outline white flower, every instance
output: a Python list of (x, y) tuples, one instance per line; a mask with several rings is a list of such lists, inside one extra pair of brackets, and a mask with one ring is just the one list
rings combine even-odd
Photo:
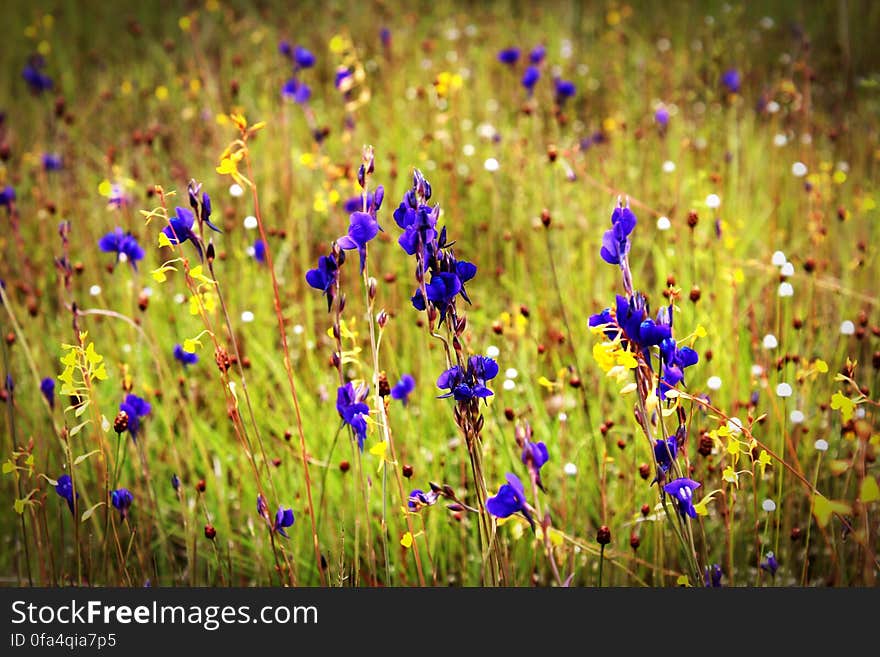
[(484, 167), (487, 171), (491, 172), (495, 172), (499, 170), (500, 166), (499, 161), (495, 158), (488, 158), (484, 163)]
[(182, 304), (185, 302), (186, 298), (184, 294), (180, 293), (177, 293), (173, 298), (174, 302), (178, 304)]
[(753, 364), (751, 368), (751, 372), (752, 376), (757, 377), (762, 376), (764, 372), (764, 368), (759, 364)]
[(102, 288), (98, 285), (92, 285), (89, 290), (90, 295), (93, 296), (97, 296), (101, 294)]
[(762, 503), (762, 509), (766, 512), (770, 513), (776, 510), (776, 504), (773, 500), (769, 499), (765, 499)]
[(472, 144), (468, 143), (463, 146), (462, 151), (465, 156), (469, 157), (473, 156), (475, 152), (475, 148)]
[(767, 103), (766, 108), (767, 112), (771, 114), (775, 114), (780, 110), (780, 106), (778, 102), (772, 100)]
[(559, 422), (566, 422), (567, 420), (567, 414), (564, 412), (560, 412), (557, 417), (558, 417)]
[(777, 385), (776, 389), (776, 393), (778, 397), (785, 398), (790, 397), (793, 391), (791, 385), (785, 382), (784, 382)]
[(793, 164), (791, 170), (793, 175), (797, 177), (804, 177), (808, 171), (807, 166), (803, 163), (798, 161)]
[(763, 348), (769, 350), (775, 349), (778, 345), (778, 341), (774, 334), (766, 334), (763, 339)]
[(790, 421), (794, 424), (799, 424), (803, 422), (805, 418), (804, 413), (799, 410), (793, 410), (790, 414)]
[(843, 335), (853, 335), (855, 332), (855, 326), (853, 322), (849, 320), (845, 320), (847, 321), (842, 322), (840, 326), (840, 333)]
[(786, 145), (788, 140), (785, 134), (779, 133), (774, 136), (773, 141), (774, 145), (778, 147), (782, 147)]
[(292, 330), (293, 330), (294, 335), (300, 335), (304, 333), (304, 328), (301, 324), (297, 324), (295, 325), (294, 325)]
[(791, 262), (787, 262), (780, 268), (780, 275), (785, 277), (789, 277), (794, 275), (794, 267)]
[(742, 433), (743, 428), (742, 421), (736, 417), (731, 417), (727, 423), (727, 427), (731, 434), (738, 435)]
[(662, 231), (670, 230), (671, 226), (671, 222), (669, 218), (665, 216), (660, 216), (657, 221), (657, 228)]
[(793, 288), (791, 284), (787, 282), (784, 282), (779, 285), (778, 292), (779, 297), (789, 297), (793, 296), (794, 292)]
[(244, 194), (244, 190), (238, 183), (233, 183), (229, 188), (229, 192), (231, 196), (236, 197), (240, 197)]
[(720, 389), (722, 385), (722, 381), (720, 377), (716, 376), (711, 376), (707, 381), (706, 386), (711, 390), (716, 391)]
[(787, 261), (785, 254), (781, 251), (777, 250), (773, 254), (771, 258), (771, 262), (774, 266), (778, 267), (782, 267)]
[(720, 197), (716, 194), (711, 194), (706, 197), (705, 204), (711, 209), (716, 209), (721, 206), (721, 202)]
[(578, 471), (577, 466), (573, 463), (569, 462), (564, 465), (564, 473), (569, 476), (576, 476)]
[(823, 439), (818, 439), (814, 444), (815, 449), (819, 451), (824, 452), (828, 450), (829, 446), (828, 442)]
[(498, 346), (490, 345), (486, 350), (486, 355), (491, 358), (497, 358), (500, 353)]
[(503, 384), (503, 389), (507, 391), (511, 391), (515, 389), (516, 387), (516, 382), (511, 379), (506, 379)]
[(254, 316), (253, 312), (249, 311), (244, 311), (241, 315), (241, 321), (246, 323), (250, 323), (254, 320)]
[(505, 377), (508, 379), (513, 379), (517, 378), (518, 374), (517, 370), (514, 368), (508, 368), (505, 373)]
[(255, 230), (258, 226), (258, 222), (255, 216), (249, 215), (244, 218), (243, 224), (245, 229), (250, 230)]
[(662, 165), (662, 171), (666, 173), (673, 173), (676, 169), (676, 164), (670, 160), (666, 160)]

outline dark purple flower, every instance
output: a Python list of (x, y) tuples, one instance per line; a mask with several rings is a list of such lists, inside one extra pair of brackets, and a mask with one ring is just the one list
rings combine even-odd
[(718, 588), (722, 587), (721, 581), (723, 574), (721, 567), (717, 564), (712, 564), (711, 566), (707, 566), (704, 578), (706, 587)]
[(266, 253), (266, 249), (265, 244), (262, 239), (257, 239), (253, 245), (254, 257), (255, 260), (260, 263), (265, 263)]
[(357, 249), (360, 256), (360, 271), (363, 272), (367, 254), (366, 247), (367, 243), (377, 235), (380, 229), (378, 222), (372, 214), (358, 211), (350, 214), (350, 222), (348, 233), (337, 240), (337, 244), (344, 250), (350, 250)]
[(316, 60), (314, 54), (304, 47), (297, 45), (294, 50), (293, 54), (293, 58), (296, 64), (299, 68), (304, 69), (314, 66)]
[(14, 188), (11, 186), (6, 186), (0, 190), (0, 206), (9, 208), (12, 202), (16, 200), (16, 194)]
[(665, 485), (662, 489), (674, 498), (680, 514), (696, 518), (697, 514), (693, 502), (693, 492), (702, 485), (701, 484), (688, 478), (678, 478)]
[(137, 261), (143, 259), (145, 252), (139, 244), (134, 236), (129, 232), (123, 232), (122, 228), (118, 227), (111, 232), (103, 236), (98, 243), (100, 249), (105, 252), (116, 253), (116, 260), (117, 262), (124, 256), (134, 269), (137, 270)]
[(120, 511), (120, 520), (123, 521), (127, 518), (129, 510), (134, 500), (132, 493), (127, 488), (121, 488), (111, 492), (111, 500), (114, 507)]
[(63, 167), (63, 163), (62, 159), (59, 155), (51, 153), (47, 153), (42, 156), (42, 162), (44, 170), (48, 172), (61, 170)]
[(317, 268), (309, 270), (306, 274), (305, 278), (310, 286), (321, 291), (327, 298), (329, 312), (334, 298), (336, 285), (338, 280), (339, 265), (333, 255), (319, 257)]
[[(71, 513), (75, 513), (74, 508), (74, 496), (72, 480), (69, 474), (62, 474), (57, 480), (55, 487), (56, 492), (58, 495), (66, 500)], [(77, 493), (75, 498), (79, 499), (79, 494)]]
[(778, 569), (779, 565), (774, 553), (771, 551), (767, 553), (765, 560), (761, 562), (760, 567), (763, 570), (769, 573), (771, 577), (775, 575)]
[(629, 237), (636, 225), (637, 219), (633, 212), (627, 207), (616, 207), (613, 212), (611, 218), (612, 228), (604, 233), (600, 255), (607, 263), (619, 265), (629, 252), (630, 248)]
[(391, 397), (402, 402), (405, 407), (407, 405), (409, 396), (415, 390), (415, 380), (410, 374), (404, 374), (399, 381), (391, 390)]
[(534, 530), (535, 524), (530, 512), (530, 508), (526, 499), (524, 488), (520, 479), (514, 473), (507, 473), (506, 478), (508, 483), (501, 486), (497, 494), (486, 501), (486, 509), (492, 515), (499, 518), (506, 518), (518, 512), (522, 513)]
[(670, 470), (677, 455), (678, 448), (676, 436), (672, 435), (665, 440), (659, 439), (656, 440), (653, 449), (654, 457), (658, 467), (658, 471), (654, 481), (659, 482), (663, 481), (666, 473)]
[(198, 237), (193, 230), (195, 219), (194, 213), (190, 210), (183, 207), (177, 206), (175, 209), (175, 214), (169, 218), (169, 225), (165, 226), (162, 231), (172, 245), (181, 244), (189, 240), (195, 245), (201, 258), (202, 251)]
[(546, 53), (546, 49), (544, 45), (540, 44), (533, 48), (529, 54), (529, 60), (531, 64), (536, 65), (540, 64), (544, 60)]
[(311, 90), (309, 86), (295, 78), (289, 78), (284, 84), (281, 91), (282, 95), (285, 99), (290, 100), (298, 104), (303, 104), (307, 103), (311, 96)]
[(383, 27), (380, 31), (380, 39), (382, 43), (384, 48), (389, 48), (391, 44), (391, 32), (387, 27)]
[(279, 506), (275, 516), (274, 526), (274, 530), (286, 538), (290, 538), (289, 537), (284, 528), (290, 527), (294, 524), (295, 520), (294, 514), (291, 508), (284, 509), (283, 507)]
[(176, 473), (171, 475), (171, 483), (174, 490), (177, 491), (179, 490), (181, 482), (179, 477)]
[(520, 57), (521, 52), (519, 48), (512, 47), (501, 50), (498, 54), (498, 60), (503, 63), (511, 66), (516, 64)]
[(292, 58), (293, 51), (290, 43), (286, 40), (282, 40), (279, 44), (279, 52), (283, 55), (287, 57)]
[(455, 401), (466, 401), (488, 397), (493, 395), (492, 391), (486, 387), (486, 383), (497, 376), (499, 369), (497, 364), (493, 359), (482, 356), (474, 356), (469, 359), (466, 369), (459, 366), (453, 366), (442, 373), (437, 381), (437, 387), (449, 391), (437, 397), (442, 398), (454, 397)]
[(535, 85), (538, 81), (540, 77), (540, 71), (538, 67), (533, 65), (528, 67), (525, 71), (521, 80), (522, 84), (528, 91), (531, 96)]
[(741, 73), (735, 68), (731, 68), (724, 72), (721, 77), (721, 83), (728, 91), (730, 93), (734, 94), (739, 92), (741, 87)]
[(140, 419), (151, 413), (151, 406), (147, 401), (133, 394), (127, 394), (124, 401), (120, 405), (119, 410), (126, 412), (128, 419), (128, 429), (134, 441), (136, 440), (140, 425)]
[(22, 71), (22, 76), (27, 83), (34, 94), (40, 94), (53, 88), (53, 81), (51, 77), (42, 72), (45, 67), (45, 61), (43, 57), (38, 55), (30, 56), (29, 62)]
[(369, 407), (364, 401), (369, 390), (363, 386), (355, 387), (351, 381), (338, 388), (336, 406), (338, 412), (344, 424), (349, 425), (356, 434), (359, 448), (362, 452), (367, 430), (367, 418), (370, 412)]
[(557, 104), (561, 106), (565, 103), (565, 101), (572, 97), (576, 94), (576, 87), (573, 82), (558, 78), (555, 80), (556, 100)]
[(54, 409), (55, 399), (55, 380), (50, 377), (42, 379), (40, 386), (41, 392), (48, 402), (51, 408)]
[(199, 360), (198, 354), (184, 350), (180, 344), (176, 344), (173, 351), (174, 358), (186, 366), (197, 363)]

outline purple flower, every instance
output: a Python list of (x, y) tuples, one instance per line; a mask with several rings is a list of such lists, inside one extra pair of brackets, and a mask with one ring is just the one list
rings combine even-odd
[(286, 538), (290, 538), (289, 537), (284, 528), (290, 527), (294, 524), (295, 520), (294, 514), (291, 508), (284, 509), (283, 507), (279, 506), (275, 516), (274, 526), (273, 529)]
[(184, 350), (180, 344), (176, 344), (173, 351), (174, 358), (186, 366), (197, 363), (199, 360), (198, 354)]
[(763, 570), (770, 573), (771, 577), (775, 576), (779, 566), (778, 562), (773, 551), (767, 553), (765, 560), (761, 562), (760, 567)]
[(415, 390), (415, 380), (410, 374), (404, 374), (399, 381), (391, 390), (391, 397), (402, 402), (405, 407), (407, 405), (409, 396)]
[(304, 47), (297, 45), (293, 52), (293, 58), (296, 64), (299, 68), (304, 69), (314, 66), (316, 60), (314, 54)]
[(667, 127), (670, 117), (669, 112), (666, 108), (662, 106), (656, 110), (654, 115), (654, 119), (657, 124), (663, 128)]
[(555, 80), (556, 100), (557, 104), (561, 106), (564, 105), (565, 101), (576, 94), (576, 87), (573, 82), (558, 78)]
[(133, 269), (137, 270), (137, 261), (142, 260), (145, 254), (144, 251), (137, 241), (135, 237), (129, 232), (124, 233), (121, 227), (116, 227), (114, 231), (107, 234), (100, 239), (98, 243), (100, 249), (105, 252), (116, 253), (116, 262), (118, 262), (124, 254), (126, 260), (130, 263)]
[(327, 298), (329, 313), (335, 294), (336, 285), (338, 280), (339, 265), (333, 255), (319, 257), (317, 268), (309, 270), (306, 274), (305, 278), (310, 286), (321, 291)]
[(633, 212), (627, 207), (616, 207), (613, 212), (611, 218), (612, 228), (604, 233), (600, 255), (606, 263), (620, 265), (630, 250), (630, 244), (629, 237), (636, 225), (637, 219)]
[(337, 89), (346, 93), (349, 90), (353, 73), (347, 66), (341, 66), (336, 69), (334, 80), (334, 84)]
[(193, 230), (195, 219), (194, 213), (190, 210), (183, 207), (177, 206), (175, 209), (175, 215), (169, 218), (169, 225), (165, 226), (162, 231), (166, 236), (172, 245), (181, 244), (189, 240), (195, 245), (201, 258), (202, 252), (198, 237)]
[(22, 76), (27, 83), (34, 94), (40, 94), (53, 88), (53, 81), (51, 77), (42, 72), (45, 67), (45, 61), (43, 57), (38, 55), (30, 56), (29, 62), (22, 71)]
[(532, 93), (535, 85), (538, 81), (540, 77), (540, 71), (537, 66), (532, 65), (527, 68), (524, 73), (521, 81), (523, 86), (526, 88), (530, 96)]
[(662, 489), (674, 498), (680, 514), (696, 518), (697, 514), (693, 502), (693, 492), (702, 485), (701, 484), (688, 478), (678, 478), (665, 485)]
[(407, 505), (410, 511), (418, 511), (427, 506), (433, 506), (438, 500), (440, 496), (439, 492), (433, 490), (426, 492), (420, 489), (414, 489), (409, 495)]
[(454, 397), (456, 401), (467, 401), (489, 397), (493, 395), (492, 391), (486, 387), (486, 383), (497, 376), (499, 368), (496, 362), (492, 358), (481, 356), (474, 356), (469, 359), (466, 367), (454, 366), (443, 372), (438, 379), (436, 384), (438, 388), (449, 391), (437, 397), (440, 398)]
[(717, 564), (712, 564), (711, 566), (707, 566), (704, 578), (706, 587), (721, 588), (722, 586), (721, 581), (723, 574), (721, 567)]
[(545, 442), (540, 442), (534, 443), (525, 439), (523, 446), (521, 457), (522, 462), (528, 469), (538, 487), (544, 490), (543, 484), (541, 480), (540, 470), (549, 459), (549, 454)]
[(367, 254), (366, 247), (367, 243), (377, 235), (380, 229), (378, 222), (372, 214), (358, 211), (350, 214), (350, 222), (348, 233), (337, 240), (337, 244), (344, 250), (350, 250), (357, 249), (360, 256), (360, 271), (363, 272)]
[(281, 93), (283, 98), (290, 100), (298, 104), (303, 104), (307, 103), (311, 96), (311, 90), (309, 86), (293, 77), (286, 81), (282, 87)]
[(283, 55), (287, 57), (292, 58), (292, 53), (293, 53), (291, 45), (288, 41), (282, 40), (279, 44), (279, 52)]
[(731, 68), (724, 72), (721, 77), (721, 84), (727, 89), (729, 93), (734, 94), (739, 92), (741, 87), (741, 73), (735, 68)]
[(352, 428), (357, 438), (359, 450), (363, 451), (363, 445), (366, 438), (367, 426), (367, 418), (370, 412), (369, 407), (364, 401), (368, 393), (368, 389), (364, 386), (355, 387), (351, 381), (338, 388), (336, 406), (338, 412), (344, 423)]
[(52, 409), (54, 409), (55, 401), (55, 382), (53, 378), (47, 377), (42, 380), (40, 386), (41, 392), (46, 399)]
[(42, 156), (42, 162), (44, 170), (48, 172), (61, 170), (63, 167), (63, 163), (62, 159), (59, 155), (51, 153), (47, 153)]
[(387, 27), (383, 27), (380, 31), (380, 39), (382, 43), (384, 48), (389, 48), (391, 44), (391, 32)]
[(16, 200), (16, 194), (14, 188), (10, 185), (0, 189), (0, 206), (9, 208), (12, 202)]
[(120, 511), (120, 520), (123, 521), (127, 518), (128, 512), (134, 500), (132, 493), (127, 488), (121, 488), (111, 492), (111, 500), (114, 507)]
[(130, 203), (130, 199), (121, 185), (117, 184), (112, 184), (108, 198), (108, 207), (113, 208), (120, 208), (126, 206)]
[(521, 52), (519, 48), (512, 47), (501, 50), (498, 54), (498, 60), (502, 63), (509, 65), (515, 65), (519, 60)]
[(653, 449), (655, 461), (658, 467), (658, 472), (654, 480), (656, 482), (662, 482), (666, 473), (670, 470), (677, 455), (678, 448), (676, 436), (672, 435), (665, 440), (659, 439), (656, 440)]
[(499, 518), (506, 518), (518, 512), (522, 513), (534, 530), (535, 524), (530, 512), (529, 506), (527, 502), (523, 485), (520, 479), (514, 473), (507, 473), (506, 478), (508, 483), (501, 486), (497, 494), (486, 501), (486, 509), (492, 515)]
[[(71, 513), (75, 513), (74, 509), (75, 507), (73, 486), (71, 477), (67, 474), (62, 474), (57, 480), (55, 487), (56, 492), (58, 495), (66, 500)], [(77, 493), (75, 498), (79, 499), (79, 494)]]
[(151, 405), (143, 399), (133, 394), (128, 394), (120, 405), (119, 410), (126, 412), (128, 419), (128, 428), (133, 440), (136, 440), (140, 425), (140, 419), (151, 413)]
[(536, 65), (540, 64), (544, 60), (546, 53), (546, 49), (543, 44), (539, 44), (533, 48), (529, 54), (529, 60), (531, 64)]
[(253, 246), (253, 255), (255, 260), (261, 264), (265, 263), (266, 253), (266, 249), (265, 244), (262, 239), (257, 239)]

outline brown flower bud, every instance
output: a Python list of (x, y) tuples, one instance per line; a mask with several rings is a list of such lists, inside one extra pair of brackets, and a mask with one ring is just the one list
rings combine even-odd
[(644, 463), (639, 466), (639, 474), (642, 479), (645, 480), (647, 479), (650, 473), (650, 467), (648, 463)]
[(596, 539), (599, 544), (604, 546), (611, 542), (611, 534), (610, 530), (607, 526), (603, 525), (598, 529)]
[(408, 479), (412, 477), (414, 472), (413, 466), (409, 464), (404, 464), (402, 468), (402, 473), (404, 477)]
[(344, 473), (348, 472), (350, 468), (350, 463), (344, 460), (340, 462), (339, 466), (340, 472)]
[(216, 529), (210, 524), (206, 524), (204, 530), (205, 537), (210, 540), (214, 540), (216, 536)]
[(128, 429), (129, 417), (126, 411), (120, 410), (115, 419), (113, 424), (114, 430), (117, 434), (122, 434)]
[(640, 538), (636, 533), (632, 533), (630, 539), (630, 545), (632, 549), (637, 550), (640, 545)]
[(196, 483), (196, 488), (197, 492), (202, 493), (204, 493), (206, 489), (206, 483), (205, 479), (201, 479)]

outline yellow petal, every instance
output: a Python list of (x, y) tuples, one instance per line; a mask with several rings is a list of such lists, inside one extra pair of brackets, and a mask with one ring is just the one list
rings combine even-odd
[(880, 500), (880, 487), (872, 475), (867, 475), (863, 480), (861, 484), (859, 498), (861, 502), (868, 503)]
[(408, 530), (402, 537), (400, 541), (400, 545), (407, 549), (411, 547), (413, 543), (413, 535)]

